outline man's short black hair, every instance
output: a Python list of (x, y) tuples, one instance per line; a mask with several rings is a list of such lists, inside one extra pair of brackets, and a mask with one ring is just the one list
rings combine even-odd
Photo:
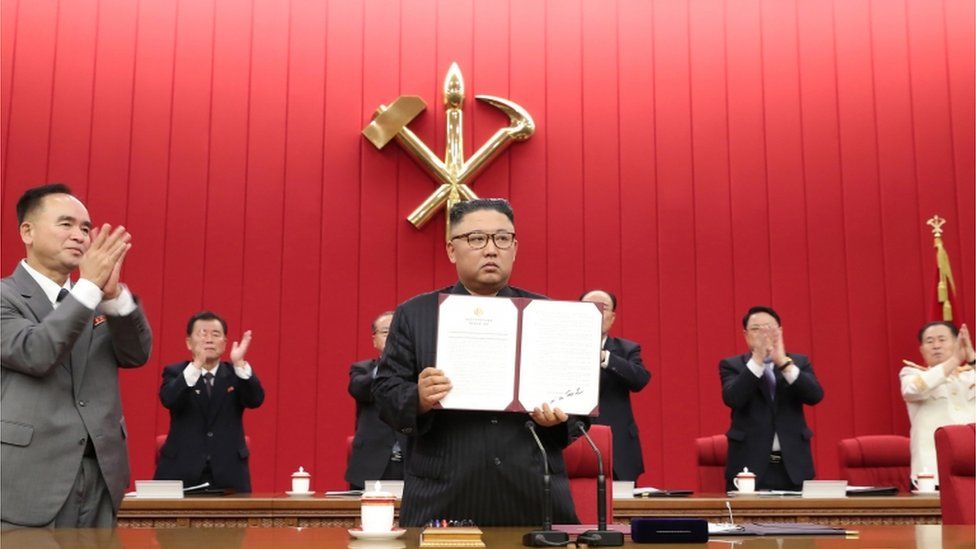
[(500, 198), (479, 198), (471, 200), (458, 202), (451, 208), (449, 217), (450, 227), (454, 227), (469, 213), (481, 210), (493, 210), (505, 215), (514, 226), (514, 213), (510, 204), (506, 199)]
[(779, 316), (772, 308), (765, 306), (755, 306), (750, 308), (743, 318), (742, 323), (744, 329), (747, 328), (748, 322), (750, 317), (755, 314), (762, 313), (768, 314), (774, 318), (779, 326), (782, 326), (781, 320)]
[(393, 316), (394, 311), (385, 311), (378, 315), (373, 321), (371, 326), (373, 335), (377, 333), (377, 324), (380, 319), (389, 316)]
[(609, 296), (612, 303), (612, 311), (616, 311), (618, 306), (618, 302), (616, 296), (612, 293), (606, 290), (598, 288), (594, 288), (585, 292), (580, 296), (579, 300), (581, 301), (588, 295), (594, 292), (601, 292), (606, 294)]
[(207, 310), (199, 312), (190, 317), (186, 330), (187, 336), (191, 336), (195, 322), (202, 320), (205, 321), (216, 320), (220, 322), (225, 335), (227, 334), (227, 324), (225, 320), (215, 313)]
[(933, 321), (929, 322), (922, 326), (918, 333), (918, 340), (921, 344), (923, 342), (924, 334), (929, 328), (936, 326), (947, 326), (954, 337), (958, 337), (959, 331), (957, 327), (950, 322), (946, 321)]
[(27, 189), (20, 197), (16, 205), (16, 212), (19, 225), (23, 223), (27, 216), (39, 207), (43, 198), (48, 195), (53, 194), (64, 194), (73, 195), (71, 189), (66, 185), (62, 183), (51, 183)]

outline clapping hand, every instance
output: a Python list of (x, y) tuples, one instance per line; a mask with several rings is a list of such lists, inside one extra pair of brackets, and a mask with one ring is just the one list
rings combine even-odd
[(963, 372), (974, 368), (970, 363), (976, 356), (974, 352), (973, 344), (967, 327), (964, 323), (960, 329), (956, 344), (956, 352), (955, 356), (959, 361), (959, 373)]
[(232, 344), (230, 355), (231, 360), (235, 368), (242, 367), (245, 363), (245, 356), (251, 342), (252, 336), (252, 332), (248, 330), (244, 332), (244, 333), (240, 342), (234, 341)]
[(81, 260), (79, 267), (80, 277), (92, 282), (103, 291), (105, 299), (113, 299), (119, 295), (119, 279), (122, 261), (125, 255), (131, 247), (131, 236), (122, 225), (114, 229), (108, 224), (104, 224), (99, 228), (93, 228), (90, 235), (91, 243)]
[(754, 338), (754, 343), (752, 347), (752, 354), (753, 360), (759, 364), (763, 364), (767, 359), (771, 357), (774, 351), (774, 339), (773, 334), (778, 328), (767, 326), (763, 326)]
[(772, 344), (772, 349), (769, 356), (771, 357), (774, 363), (778, 367), (787, 362), (788, 357), (785, 351), (785, 347), (782, 327), (770, 328), (770, 336)]

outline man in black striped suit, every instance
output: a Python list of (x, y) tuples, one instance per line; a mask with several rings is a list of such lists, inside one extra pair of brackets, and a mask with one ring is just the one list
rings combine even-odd
[(539, 525), (543, 520), (543, 466), (541, 454), (524, 424), (531, 418), (547, 451), (552, 475), (553, 519), (554, 523), (578, 523), (560, 450), (570, 443), (568, 416), (559, 409), (537, 408), (531, 413), (485, 412), (432, 409), (451, 389), (450, 380), (435, 368), (439, 293), (538, 298), (544, 297), (507, 285), (518, 246), (514, 230), (514, 215), (507, 201), (499, 199), (478, 199), (457, 204), (450, 210), (450, 239), (447, 244), (447, 256), (456, 266), (459, 280), (455, 285), (411, 298), (397, 308), (372, 390), (382, 419), (408, 437), (407, 460), (400, 526), (415, 527), (433, 519), (472, 520), (480, 526)]

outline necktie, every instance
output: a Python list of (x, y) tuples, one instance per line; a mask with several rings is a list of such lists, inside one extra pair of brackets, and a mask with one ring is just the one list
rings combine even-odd
[(775, 396), (776, 380), (772, 365), (771, 363), (765, 365), (764, 372), (764, 377), (766, 393), (770, 400), (774, 400)]
[[(59, 292), (56, 298), (55, 308), (64, 300), (69, 293), (69, 291), (62, 287)], [(70, 357), (70, 352), (68, 358), (64, 366), (70, 371), (72, 367)]]
[(208, 397), (212, 395), (213, 383), (214, 375), (209, 372), (203, 375), (205, 383)]

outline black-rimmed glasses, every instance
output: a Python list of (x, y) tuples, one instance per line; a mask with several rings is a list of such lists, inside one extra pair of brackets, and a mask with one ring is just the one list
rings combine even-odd
[(451, 240), (462, 238), (466, 240), (469, 246), (474, 249), (481, 249), (485, 247), (490, 239), (497, 249), (507, 249), (511, 247), (515, 240), (515, 233), (511, 232), (499, 232), (490, 234), (478, 231), (473, 231), (451, 237)]

